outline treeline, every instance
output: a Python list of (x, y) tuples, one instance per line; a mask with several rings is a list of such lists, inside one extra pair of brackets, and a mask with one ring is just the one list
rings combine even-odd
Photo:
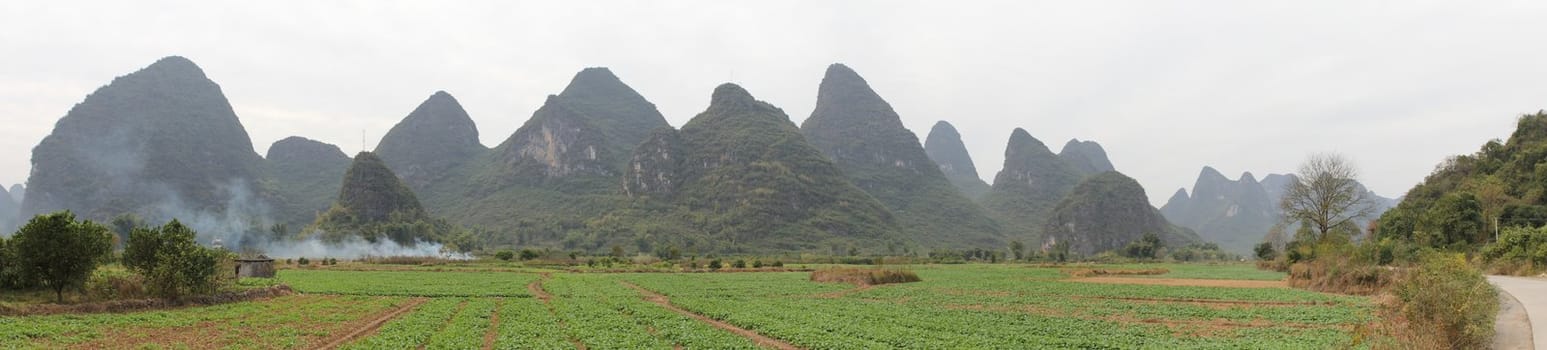
[(228, 250), (199, 246), (195, 240), (196, 232), (175, 220), (159, 227), (131, 226), (121, 250), (115, 248), (121, 240), (109, 227), (89, 220), (78, 220), (71, 211), (35, 216), (9, 238), (0, 238), (0, 289), (15, 291), (45, 289), (54, 292), (56, 302), (64, 303), (64, 291), (73, 290), (98, 299), (114, 299), (150, 296), (173, 299), (219, 292), (233, 286), (235, 277), (221, 272), (231, 270), (235, 255)]

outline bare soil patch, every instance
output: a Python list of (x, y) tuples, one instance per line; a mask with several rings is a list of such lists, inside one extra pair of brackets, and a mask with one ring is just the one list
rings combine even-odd
[(1085, 277), (1070, 280), (1075, 282), (1113, 284), (1177, 286), (1218, 287), (1245, 288), (1289, 288), (1288, 284), (1284, 281), (1240, 280), (1189, 279), (1145, 278), (1113, 277)]
[(429, 300), (426, 298), (415, 298), (407, 301), (400, 307), (382, 314), (366, 323), (350, 327), (355, 330), (330, 341), (317, 349), (334, 349), (353, 340), (359, 339), (374, 333), (384, 324), (416, 308)]
[(640, 292), (646, 300), (678, 313), (712, 325), (716, 327), (750, 339), (760, 346), (784, 350), (798, 350), (798, 348), (786, 342), (765, 336), (755, 332), (721, 321), (717, 320), (680, 308), (670, 303), (669, 299), (665, 296), (643, 288), (631, 283), (619, 281), (623, 284)]
[(500, 311), (504, 304), (505, 300), (502, 298), (496, 300), (496, 304), (491, 315), (489, 328), (486, 332), (482, 349), (485, 350), (492, 350), (498, 334), (498, 330), (500, 325)]

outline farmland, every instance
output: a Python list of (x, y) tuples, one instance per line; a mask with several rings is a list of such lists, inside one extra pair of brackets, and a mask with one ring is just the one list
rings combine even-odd
[(206, 307), (119, 314), (67, 315), (0, 318), (0, 343), (23, 348), (137, 348), (147, 345), (174, 348), (310, 348), (333, 345), (346, 349), (410, 348), (449, 349), (595, 349), (910, 348), (1323, 348), (1352, 346), (1361, 325), (1372, 323), (1373, 306), (1369, 299), (1309, 292), (1290, 288), (1125, 284), (1123, 278), (1271, 282), (1274, 276), (1243, 265), (1163, 265), (1170, 273), (1151, 276), (1113, 276), (1118, 283), (1087, 283), (1057, 268), (1022, 265), (925, 265), (913, 267), (923, 282), (858, 287), (847, 284), (810, 282), (804, 272), (690, 273), (577, 273), (281, 270), (278, 281), (293, 286), (298, 295)]

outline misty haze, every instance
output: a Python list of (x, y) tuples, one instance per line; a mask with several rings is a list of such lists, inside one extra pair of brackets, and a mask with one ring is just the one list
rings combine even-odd
[(1547, 4), (1328, 2), (1289, 3), (800, 1), (758, 2), (296, 2), (216, 3), (68, 1), (0, 3), (0, 43), (9, 49), (0, 71), (0, 314), (0, 348), (487, 349), (1069, 349), (1210, 348), (1547, 349), (1547, 84), (1541, 41)]

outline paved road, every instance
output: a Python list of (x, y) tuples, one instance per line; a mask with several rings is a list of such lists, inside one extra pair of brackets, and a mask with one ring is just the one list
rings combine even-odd
[[(1535, 348), (1539, 350), (1547, 350), (1547, 279), (1500, 276), (1487, 276), (1488, 280), (1511, 295), (1520, 302), (1530, 320), (1532, 328), (1531, 332)], [(1501, 322), (1506, 322), (1505, 313), (1501, 312)]]

